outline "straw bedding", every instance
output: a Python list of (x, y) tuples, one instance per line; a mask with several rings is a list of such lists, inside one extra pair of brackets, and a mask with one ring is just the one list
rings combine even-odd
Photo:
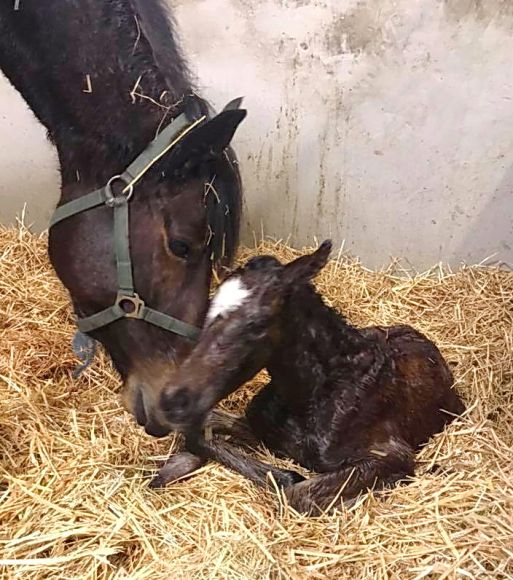
[[(157, 492), (146, 488), (150, 470), (178, 445), (173, 437), (158, 442), (145, 435), (117, 403), (118, 381), (106, 356), (101, 355), (78, 381), (70, 377), (75, 363), (69, 344), (74, 330), (67, 296), (50, 269), (46, 256), (46, 238), (37, 238), (23, 228), (0, 229), (0, 574), (6, 578), (428, 578), (513, 578), (513, 441), (512, 330), (513, 274), (483, 267), (468, 267), (454, 273), (437, 270), (419, 276), (396, 276), (397, 264), (381, 274), (367, 271), (356, 262), (341, 256), (330, 264), (317, 281), (327, 301), (345, 313), (356, 324), (408, 322), (434, 339), (450, 362), (469, 411), (423, 449), (418, 458), (417, 476), (408, 484), (379, 496), (365, 495), (349, 510), (311, 519), (296, 514), (270, 493), (264, 492), (218, 465), (208, 465), (192, 478)], [(284, 245), (264, 241), (258, 248), (242, 251), (241, 260), (256, 253), (270, 252), (286, 260), (298, 254)], [(266, 378), (262, 375), (224, 404), (238, 410)], [(268, 459), (265, 449), (256, 453)]]

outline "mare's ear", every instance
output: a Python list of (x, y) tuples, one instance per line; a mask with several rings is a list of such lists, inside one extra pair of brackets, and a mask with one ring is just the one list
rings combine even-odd
[[(230, 143), (238, 126), (246, 116), (247, 111), (236, 107), (239, 101), (230, 102), (225, 109), (213, 118), (202, 124), (183, 137), (171, 151), (167, 163), (167, 171), (185, 179), (191, 170), (202, 164), (219, 158)], [(227, 108), (232, 106), (235, 108)]]
[(311, 281), (320, 272), (327, 262), (332, 248), (332, 244), (331, 240), (325, 240), (316, 251), (310, 254), (302, 256), (298, 258), (284, 267), (284, 275), (287, 282), (298, 284)]

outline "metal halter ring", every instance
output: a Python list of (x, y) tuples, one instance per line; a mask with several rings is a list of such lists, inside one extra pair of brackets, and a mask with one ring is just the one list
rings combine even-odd
[(141, 313), (142, 309), (145, 305), (144, 301), (135, 293), (132, 295), (123, 294), (122, 292), (119, 292), (116, 299), (115, 305), (121, 308), (125, 312), (124, 316), (127, 318), (140, 318)]
[[(113, 207), (123, 201), (129, 201), (133, 194), (133, 184), (128, 181), (123, 175), (115, 175), (110, 178), (105, 187), (106, 203), (109, 207)], [(114, 195), (112, 189), (112, 185), (116, 180), (120, 180), (126, 187), (123, 189), (122, 193), (118, 196)]]

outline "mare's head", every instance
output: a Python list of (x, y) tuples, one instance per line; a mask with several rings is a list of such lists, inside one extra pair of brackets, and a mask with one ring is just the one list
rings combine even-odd
[[(136, 184), (129, 202), (129, 240), (135, 290), (148, 307), (200, 328), (208, 307), (209, 290), (213, 268), (230, 262), (237, 247), (241, 201), (241, 184), (236, 160), (229, 144), (237, 127), (245, 115), (245, 110), (226, 110), (191, 131)], [(159, 436), (164, 434), (158, 418), (157, 403), (175, 368), (192, 349), (194, 343), (187, 338), (137, 319), (123, 318), (90, 332), (91, 336), (103, 343), (124, 383), (123, 402), (149, 434)], [(68, 290), (78, 317), (87, 317), (113, 305), (117, 297), (118, 284), (114, 246), (113, 209), (102, 205), (68, 218), (52, 227), (50, 234), (50, 256), (56, 272)], [(87, 194), (94, 188), (74, 184), (68, 199)]]
[(272, 256), (259, 256), (250, 260), (222, 283), (212, 300), (198, 344), (177, 371), (175, 376), (161, 397), (161, 422), (169, 429), (186, 430), (201, 423), (210, 409), (218, 402), (251, 378), (264, 367), (281, 340), (281, 321), (285, 301), (304, 284), (309, 284), (327, 262), (331, 249), (331, 241), (325, 241), (316, 251), (283, 265)]

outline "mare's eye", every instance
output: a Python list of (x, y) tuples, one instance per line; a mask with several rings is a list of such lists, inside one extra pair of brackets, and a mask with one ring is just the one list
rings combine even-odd
[(190, 246), (186, 242), (179, 240), (171, 240), (169, 243), (169, 248), (172, 253), (176, 256), (180, 258), (185, 259), (189, 256), (190, 252)]

